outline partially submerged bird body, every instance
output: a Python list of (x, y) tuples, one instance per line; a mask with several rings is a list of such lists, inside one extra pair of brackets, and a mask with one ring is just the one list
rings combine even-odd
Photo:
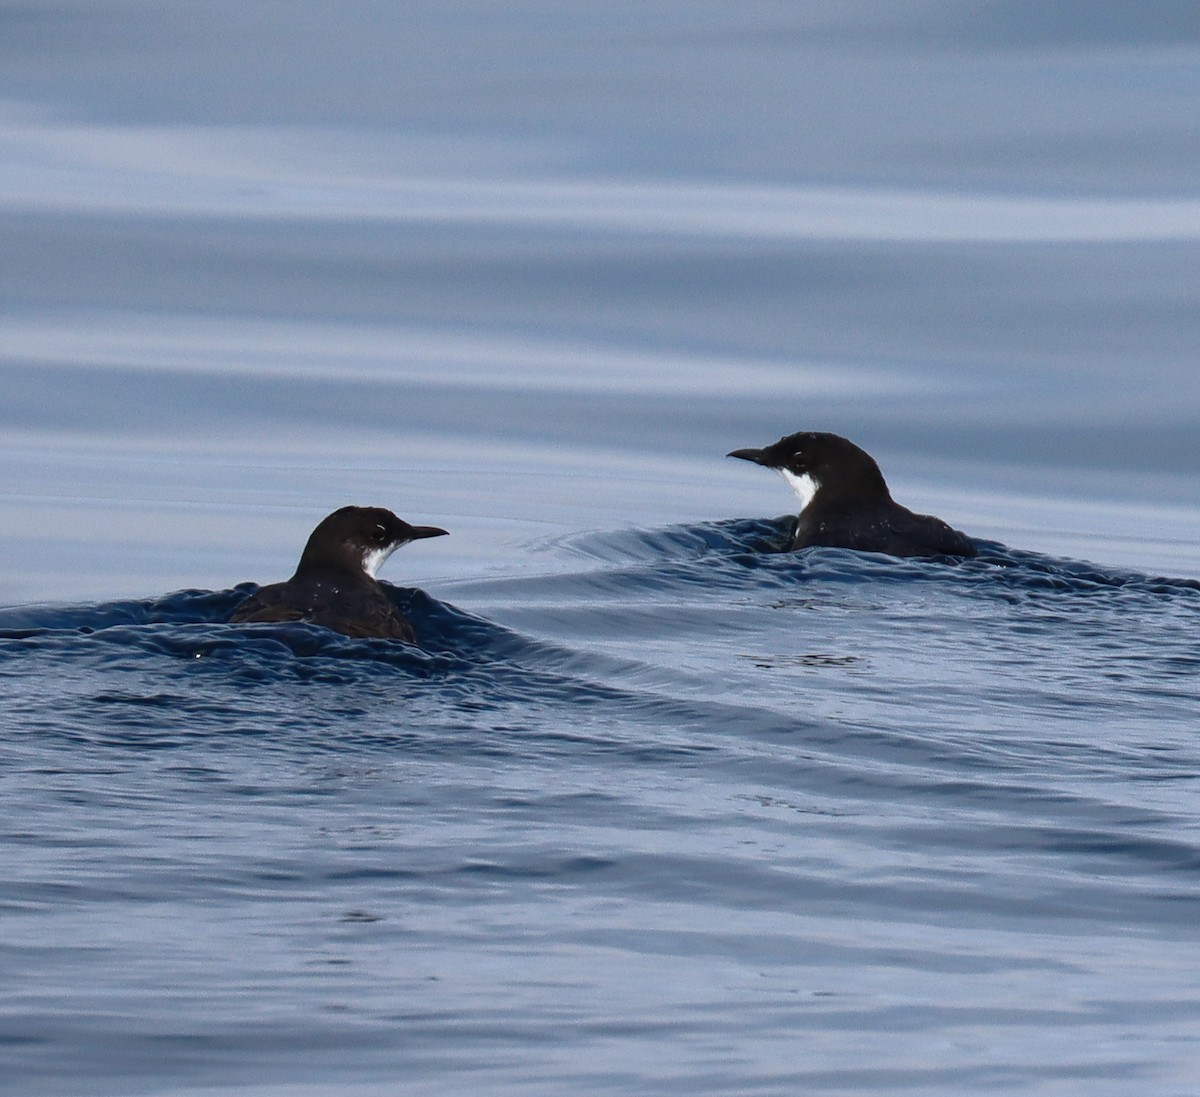
[(414, 643), (416, 636), (411, 625), (396, 608), (376, 581), (366, 584), (348, 580), (344, 577), (314, 575), (265, 586), (238, 606), (230, 620), (234, 623), (282, 622), (297, 621), (322, 626), (351, 637), (397, 639)]
[(780, 471), (799, 498), (801, 506), (788, 551), (813, 546), (839, 547), (911, 557), (948, 555), (970, 557), (978, 552), (967, 536), (936, 517), (917, 514), (893, 501), (878, 465), (866, 452), (842, 436), (820, 432), (799, 432), (762, 449), (735, 450), (729, 455)]
[(412, 526), (384, 508), (344, 507), (325, 518), (311, 534), (294, 576), (285, 582), (266, 585), (235, 608), (230, 623), (301, 621), (325, 627), (351, 637), (398, 639), (413, 643), (416, 638), (411, 625), (395, 606), (374, 576), (379, 567), (397, 547), (414, 540), (444, 535), (448, 532), (436, 527)]
[(873, 512), (867, 511), (852, 515), (835, 513), (807, 515), (800, 514), (788, 550), (818, 545), (850, 548), (905, 557), (918, 557), (942, 555), (975, 556), (978, 551), (965, 535), (934, 516), (918, 514), (894, 502), (892, 507)]

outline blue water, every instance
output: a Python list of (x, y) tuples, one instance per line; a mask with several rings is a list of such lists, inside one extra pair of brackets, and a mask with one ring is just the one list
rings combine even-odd
[[(0, 4), (0, 1093), (17, 1097), (711, 1094), (1166, 1095), (1200, 1093), (1200, 519), (1195, 502), (1200, 463), (1200, 194), (1196, 182), (1200, 23), (1187, 3), (623, 3)], [(778, 477), (721, 455), (800, 429), (836, 430), (877, 456), (898, 500), (967, 531), (982, 548), (974, 560), (906, 560), (828, 549), (781, 554), (790, 495)], [(225, 625), (249, 584), (286, 578), (316, 520), (344, 503), (386, 506), (452, 535), (405, 547), (382, 572), (422, 643), (351, 640), (304, 625)]]
[(144, 1092), (175, 1084), (374, 1092), (371, 1083), (419, 1092), (697, 1092), (1053, 1090), (1057, 1078), (1106, 1094), (1189, 1079), (1200, 1008), (1195, 940), (1200, 843), (1194, 808), (1200, 751), (1194, 731), (1200, 584), (1070, 564), (993, 545), (963, 563), (900, 561), (839, 550), (770, 554), (778, 525), (737, 522), (576, 539), (555, 549), (576, 567), (555, 577), (462, 581), (454, 603), (397, 588), (423, 646), (344, 639), (312, 626), (227, 626), (222, 621), (243, 592), (186, 592), (151, 601), (8, 611), (0, 621), (8, 734), (6, 846), (19, 864), (6, 886), (7, 1057), (24, 1092)]

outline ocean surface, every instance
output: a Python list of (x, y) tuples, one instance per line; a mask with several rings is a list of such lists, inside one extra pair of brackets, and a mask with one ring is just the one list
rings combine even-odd
[[(1183, 0), (666, 2), (156, 3), (0, 3), (0, 1095), (16, 1097), (262, 1097), (981, 1094), (1193, 1097), (1200, 1092), (1200, 132), (1200, 10)], [(803, 428), (844, 433), (877, 457), (897, 499), (971, 534), (978, 559), (911, 560), (825, 548), (783, 553), (792, 498), (782, 479), (723, 455)], [(381, 572), (420, 644), (348, 639), (308, 625), (228, 625), (246, 592), (289, 575), (315, 522), (345, 503), (383, 506), (452, 535), (402, 548)]]

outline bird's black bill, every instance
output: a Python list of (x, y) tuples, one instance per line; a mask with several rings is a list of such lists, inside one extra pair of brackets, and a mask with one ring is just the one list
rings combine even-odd
[(411, 526), (409, 535), (410, 540), (423, 539), (445, 535), (449, 535), (447, 531), (438, 527), (426, 526)]
[(762, 449), (741, 449), (730, 452), (726, 456), (750, 461), (757, 464), (764, 465), (769, 464)]

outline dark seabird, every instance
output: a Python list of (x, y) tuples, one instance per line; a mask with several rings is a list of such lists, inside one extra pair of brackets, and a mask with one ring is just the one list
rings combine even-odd
[(740, 449), (727, 455), (780, 471), (802, 503), (789, 550), (813, 546), (840, 547), (908, 557), (942, 556), (976, 557), (977, 549), (967, 537), (936, 517), (916, 514), (894, 501), (875, 459), (850, 441), (833, 433), (801, 432), (785, 437), (764, 449)]
[(412, 526), (384, 508), (345, 506), (323, 519), (310, 535), (296, 571), (288, 581), (265, 586), (236, 606), (230, 619), (231, 623), (304, 621), (353, 637), (398, 639), (414, 643), (415, 632), (375, 579), (378, 569), (394, 550), (413, 540), (446, 535), (448, 531), (432, 526)]

